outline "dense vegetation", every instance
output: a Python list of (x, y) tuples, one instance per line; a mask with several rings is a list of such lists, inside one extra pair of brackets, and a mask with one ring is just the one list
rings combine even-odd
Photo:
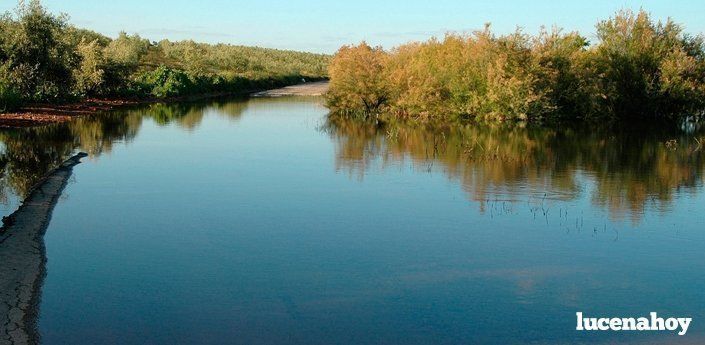
[(364, 44), (342, 47), (334, 57), (329, 68), (331, 82), (328, 103), (334, 113), (367, 116), (372, 115), (398, 119), (454, 121), (537, 121), (571, 119), (671, 119), (678, 116), (701, 114), (705, 100), (705, 48), (703, 37), (684, 34), (682, 27), (671, 21), (654, 22), (644, 10), (637, 13), (626, 10), (596, 25), (598, 42), (593, 44), (576, 32), (564, 33), (557, 29), (551, 31), (543, 30), (535, 37), (518, 31), (509, 35), (497, 36), (487, 27), (470, 35), (449, 34), (442, 40), (435, 39), (403, 45), (390, 51)]
[(223, 44), (211, 45), (190, 41), (172, 42), (168, 41), (152, 42), (137, 35), (120, 34), (115, 40), (92, 31), (78, 28), (69, 24), (66, 16), (49, 14), (37, 0), (19, 4), (15, 12), (0, 16), (0, 112), (14, 108), (25, 102), (56, 102), (97, 96), (168, 97), (219, 92), (239, 92), (296, 83), (303, 78), (325, 78), (329, 57), (325, 55), (254, 47), (246, 47)]

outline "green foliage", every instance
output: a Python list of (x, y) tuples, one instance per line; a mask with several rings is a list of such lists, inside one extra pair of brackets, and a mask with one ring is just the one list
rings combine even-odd
[[(510, 35), (496, 36), (487, 28), (469, 35), (449, 34), (443, 39), (403, 45), (388, 52), (362, 44), (354, 47), (342, 47), (332, 60), (328, 71), (332, 81), (327, 103), (334, 113), (379, 114), (383, 116), (424, 121), (538, 121), (572, 119), (667, 119), (701, 112), (705, 106), (705, 51), (702, 37), (684, 35), (681, 28), (670, 20), (665, 23), (654, 23), (645, 12), (619, 11), (616, 16), (597, 25), (599, 42), (592, 46), (578, 33), (564, 33), (556, 29), (530, 36), (518, 31)], [(367, 97), (380, 102), (373, 107), (365, 107)]]
[(222, 44), (211, 45), (190, 41), (172, 42), (164, 39), (154, 48), (159, 50), (164, 63), (184, 70), (191, 75), (219, 75), (225, 78), (244, 77), (251, 79), (255, 79), (276, 76), (298, 76), (308, 78), (320, 78), (326, 75), (326, 71), (329, 58), (325, 55), (255, 47), (247, 47)]
[(83, 41), (90, 42), (97, 41), (97, 43), (102, 49), (108, 46), (112, 40), (112, 39), (99, 33), (86, 29), (79, 28), (72, 26), (68, 26), (64, 32), (64, 38), (69, 45), (73, 47), (77, 46)]
[(93, 94), (98, 92), (104, 82), (104, 68), (106, 61), (103, 54), (103, 50), (97, 38), (96, 40), (90, 42), (82, 41), (77, 45), (77, 52), (80, 57), (80, 64), (73, 72), (75, 80), (75, 91), (81, 95)]
[(61, 99), (69, 94), (70, 90), (66, 85), (72, 85), (72, 71), (79, 61), (76, 52), (68, 43), (63, 34), (68, 26), (65, 17), (52, 15), (45, 10), (37, 0), (32, 0), (27, 3), (21, 3), (16, 12), (15, 18), (7, 14), (3, 16), (1, 20), (2, 34), (0, 38), (0, 52), (5, 70), (9, 75), (4, 77), (13, 83), (12, 87), (18, 90), (23, 99), (38, 101), (49, 101)]
[(301, 78), (320, 79), (326, 76), (329, 56), (318, 54), (221, 44), (213, 45), (197, 43), (192, 41), (175, 42), (165, 41), (154, 43), (137, 35), (130, 35), (123, 32), (113, 39), (92, 31), (71, 26), (64, 15), (57, 16), (48, 12), (38, 0), (31, 0), (20, 4), (14, 13), (7, 13), (0, 16), (0, 108), (4, 111), (27, 102), (65, 101), (81, 97), (104, 96), (137, 97), (179, 97), (205, 93), (244, 92), (264, 87), (277, 86), (300, 82)]
[(0, 67), (0, 112), (5, 112), (14, 110), (20, 106), (21, 102), (21, 98), (18, 92), (14, 88), (11, 83), (7, 78), (9, 75), (6, 64), (2, 64)]
[(148, 72), (142, 75), (139, 81), (143, 89), (149, 94), (155, 97), (160, 98), (180, 96), (188, 93), (192, 93), (192, 89), (196, 87), (196, 84), (191, 80), (186, 72), (169, 68), (165, 66), (161, 66), (153, 71)]
[(150, 45), (149, 41), (140, 37), (139, 35), (129, 35), (125, 32), (121, 32), (117, 39), (111, 41), (105, 48), (105, 54), (112, 63), (127, 66), (135, 69), (139, 64), (142, 57), (147, 54), (148, 49)]
[(21, 101), (19, 93), (13, 89), (3, 81), (0, 81), (0, 112), (3, 112), (15, 110), (20, 105)]
[(597, 26), (597, 33), (600, 43), (591, 53), (593, 63), (600, 72), (598, 79), (602, 88), (606, 90), (605, 107), (610, 111), (629, 117), (647, 116), (656, 117), (688, 110), (691, 106), (700, 107), (705, 90), (703, 68), (703, 47), (695, 44), (683, 35), (681, 27), (669, 19), (664, 23), (654, 23), (646, 12), (621, 11), (613, 18), (600, 22)]

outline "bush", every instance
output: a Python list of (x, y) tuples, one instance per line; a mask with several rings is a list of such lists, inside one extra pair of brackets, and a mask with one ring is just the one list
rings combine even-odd
[(372, 48), (364, 42), (355, 47), (344, 47), (340, 49), (331, 63), (329, 70), (332, 85), (331, 90), (328, 94), (328, 103), (334, 110), (356, 113), (363, 113), (368, 114), (377, 112), (387, 103), (388, 93), (384, 84), (384, 70), (386, 55), (381, 48)]
[(5, 83), (0, 80), (0, 112), (6, 112), (14, 110), (18, 108), (21, 103), (21, 99), (19, 93), (17, 92)]
[(654, 23), (646, 12), (619, 11), (616, 16), (597, 25), (599, 42), (590, 46), (585, 38), (576, 33), (543, 30), (534, 38), (519, 31), (509, 35), (496, 36), (487, 28), (469, 35), (448, 34), (444, 39), (403, 45), (388, 52), (362, 44), (356, 47), (343, 47), (334, 57), (328, 70), (332, 81), (327, 103), (333, 112), (342, 114), (378, 113), (382, 110), (382, 116), (423, 121), (538, 121), (574, 119), (673, 119), (685, 115), (702, 113), (705, 103), (705, 52), (703, 38), (683, 35), (682, 28), (670, 21)]
[(600, 22), (597, 26), (597, 33), (600, 43), (591, 53), (593, 63), (599, 72), (598, 77), (601, 87), (605, 89), (605, 107), (618, 116), (626, 118), (645, 117), (668, 117), (692, 110), (690, 105), (701, 105), (705, 90), (703, 67), (703, 48), (701, 44), (692, 44), (687, 36), (683, 35), (682, 28), (669, 19), (664, 23), (654, 23), (645, 11), (634, 13), (630, 11), (621, 11), (613, 18)]
[(102, 88), (105, 81), (104, 77), (105, 73), (104, 69), (106, 62), (103, 54), (103, 50), (100, 46), (98, 40), (87, 42), (83, 40), (77, 45), (77, 51), (80, 58), (80, 64), (73, 72), (75, 83), (75, 93), (82, 96), (100, 94), (104, 92)]
[(195, 85), (186, 72), (174, 69), (165, 66), (161, 66), (155, 70), (144, 73), (138, 80), (143, 90), (148, 94), (155, 97), (160, 98), (180, 96), (193, 92)]

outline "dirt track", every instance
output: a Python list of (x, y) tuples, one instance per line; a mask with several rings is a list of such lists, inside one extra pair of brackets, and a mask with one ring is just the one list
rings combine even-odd
[(294, 96), (321, 96), (327, 92), (329, 85), (328, 81), (322, 81), (318, 82), (312, 82), (295, 85), (282, 88), (253, 93), (252, 97), (271, 97)]

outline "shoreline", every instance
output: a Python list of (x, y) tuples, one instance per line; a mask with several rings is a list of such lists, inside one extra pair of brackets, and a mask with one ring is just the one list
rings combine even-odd
[(96, 115), (103, 112), (134, 106), (162, 103), (168, 103), (185, 102), (218, 98), (242, 96), (259, 97), (302, 96), (321, 96), (327, 89), (328, 81), (313, 81), (272, 89), (257, 89), (234, 92), (223, 92), (165, 98), (132, 99), (128, 98), (90, 98), (79, 102), (59, 104), (29, 104), (22, 107), (17, 111), (5, 113), (0, 113), (0, 128), (19, 128), (34, 127), (67, 122), (78, 118)]

